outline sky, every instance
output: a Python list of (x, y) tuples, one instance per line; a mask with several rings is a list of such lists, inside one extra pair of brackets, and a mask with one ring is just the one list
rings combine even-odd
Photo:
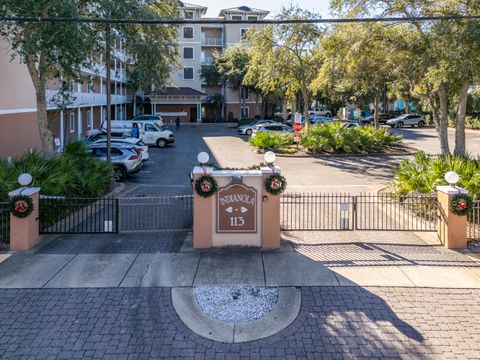
[[(208, 7), (207, 17), (216, 17), (221, 9), (242, 6), (242, 5), (271, 11), (274, 14), (279, 12), (283, 6), (287, 6), (292, 2), (299, 5), (301, 8), (320, 13), (323, 18), (329, 18), (329, 0), (264, 0), (260, 1), (242, 0), (188, 0), (185, 2)], [(272, 17), (271, 13), (268, 17)]]

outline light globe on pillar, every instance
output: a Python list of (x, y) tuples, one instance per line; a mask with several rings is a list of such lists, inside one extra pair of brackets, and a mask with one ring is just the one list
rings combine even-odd
[(200, 164), (204, 165), (209, 162), (209, 157), (208, 153), (204, 152), (200, 152), (197, 157), (197, 161), (198, 160)]
[(450, 186), (455, 187), (456, 187), (456, 184), (460, 181), (460, 177), (459, 176), (456, 172), (452, 171), (450, 171), (446, 173), (444, 179), (448, 182)]
[(276, 160), (276, 156), (274, 152), (270, 151), (266, 153), (265, 152), (264, 158), (265, 162), (269, 164), (274, 164), (274, 163)]
[(22, 173), (18, 178), (18, 183), (24, 188), (28, 186), (32, 183), (33, 179), (31, 174), (27, 173)]

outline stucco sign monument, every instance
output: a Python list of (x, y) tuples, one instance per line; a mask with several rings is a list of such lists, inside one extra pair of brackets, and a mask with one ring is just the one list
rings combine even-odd
[(216, 195), (216, 219), (216, 229), (217, 233), (257, 233), (257, 190), (252, 187), (246, 186), (242, 184), (233, 184), (219, 189)]

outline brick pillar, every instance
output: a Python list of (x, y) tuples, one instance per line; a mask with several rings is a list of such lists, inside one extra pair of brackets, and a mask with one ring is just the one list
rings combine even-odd
[(22, 195), (30, 197), (32, 199), (34, 208), (32, 213), (28, 217), (21, 219), (10, 214), (10, 248), (14, 251), (27, 251), (31, 249), (39, 243), (41, 239), (39, 233), (39, 198), (40, 188), (27, 188), (25, 189), (18, 189), (9, 193), (10, 198), (17, 195)]
[(461, 188), (449, 186), (437, 186), (439, 209), (439, 216), (438, 235), (440, 240), (445, 247), (451, 249), (461, 249), (467, 247), (467, 216), (459, 216), (451, 212), (450, 207), (450, 201), (455, 195), (462, 194), (468, 194), (467, 190)]
[[(203, 197), (198, 195), (194, 188), (194, 196), (193, 241), (193, 248), (203, 249), (212, 247), (213, 214), (213, 206), (215, 195), (208, 198)], [(197, 179), (204, 175), (204, 169), (200, 167), (194, 167), (193, 174), (194, 184)], [(213, 174), (213, 168), (207, 168), (205, 172), (209, 175)]]
[[(265, 185), (265, 181), (267, 177), (273, 174), (273, 170), (267, 167), (262, 169), (262, 180), (263, 184), (262, 189), (262, 224), (261, 228), (262, 234), (262, 248), (275, 249), (280, 247), (281, 238), (280, 231), (280, 195), (273, 195), (267, 192)], [(280, 168), (275, 167), (275, 173), (280, 174), (281, 172)]]

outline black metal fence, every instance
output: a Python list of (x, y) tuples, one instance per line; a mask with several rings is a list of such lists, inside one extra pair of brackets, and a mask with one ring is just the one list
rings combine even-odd
[(475, 202), (474, 200), (474, 205), (472, 213), (469, 215), (468, 228), (468, 239), (472, 241), (480, 241), (480, 200), (476, 200)]
[(0, 242), (4, 242), (5, 243), (9, 242), (10, 236), (10, 206), (8, 202), (0, 202)]
[(436, 194), (419, 194), (404, 196), (385, 194), (364, 194), (358, 195), (340, 194), (304, 193), (287, 193), (281, 196), (281, 226), (283, 230), (364, 230), (387, 231), (436, 231), (438, 220), (438, 206)]
[(193, 195), (175, 195), (163, 197), (141, 197), (119, 198), (119, 209), (120, 215), (119, 226), (121, 232), (151, 232), (163, 230), (188, 230), (193, 228)]
[(45, 197), (41, 196), (40, 200), (39, 209), (40, 213), (39, 230), (40, 234), (87, 234), (114, 233), (118, 233), (118, 200), (111, 198), (79, 198)]

